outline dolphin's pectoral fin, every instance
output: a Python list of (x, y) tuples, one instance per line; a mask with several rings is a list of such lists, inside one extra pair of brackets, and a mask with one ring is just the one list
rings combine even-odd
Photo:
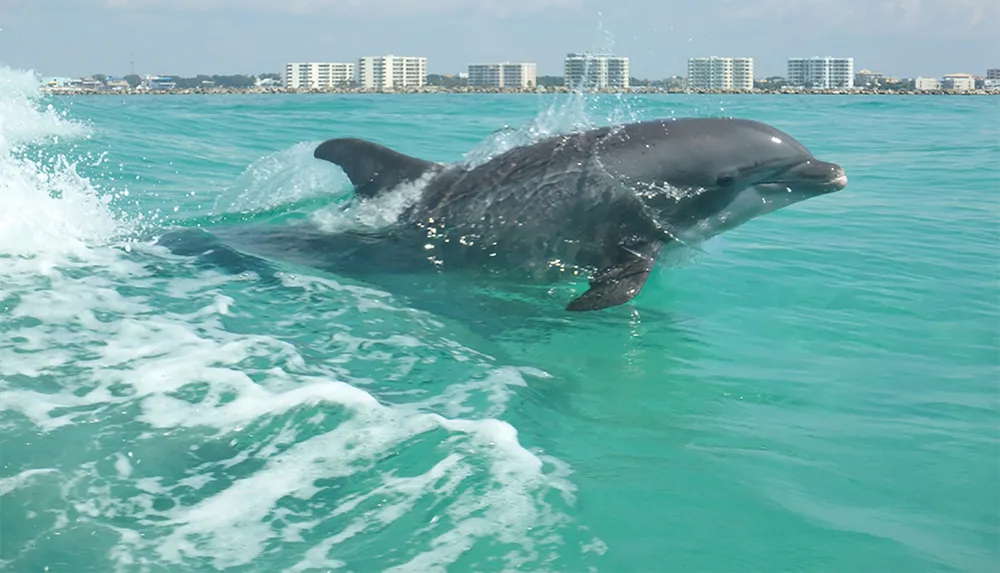
[(352, 138), (329, 139), (317, 146), (313, 153), (314, 157), (334, 163), (342, 168), (355, 188), (355, 193), (363, 197), (373, 197), (402, 183), (414, 181), (433, 169), (440, 168), (439, 164), (402, 154), (373, 142)]
[(582, 295), (571, 301), (565, 308), (569, 311), (580, 311), (599, 310), (622, 304), (632, 299), (641, 289), (651, 268), (633, 264), (626, 266), (620, 266), (604, 269), (590, 280), (590, 288)]
[(566, 306), (566, 310), (577, 311), (600, 310), (628, 302), (640, 292), (653, 266), (660, 247), (660, 243), (652, 243), (638, 247), (623, 248), (624, 252), (621, 262), (613, 266), (600, 270), (591, 277), (589, 289), (585, 293), (573, 300)]

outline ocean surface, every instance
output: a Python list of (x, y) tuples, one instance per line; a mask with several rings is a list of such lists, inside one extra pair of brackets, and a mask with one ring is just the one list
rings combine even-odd
[[(0, 570), (12, 572), (410, 572), (465, 571), (654, 572), (994, 572), (1000, 564), (1000, 97), (389, 95), (39, 97), (34, 75), (0, 67)], [(571, 128), (658, 117), (721, 115), (760, 119), (792, 134), (821, 158), (845, 166), (848, 188), (767, 215), (710, 241), (688, 259), (658, 266), (634, 302), (598, 313), (564, 313), (569, 284), (521, 300), (458, 277), (375, 284), (279, 261), (257, 266), (235, 258), (177, 254), (155, 243), (167, 230), (309, 217), (326, 225), (384, 224), (396, 210), (341, 210), (352, 189), (338, 167), (312, 158), (314, 144), (337, 135), (367, 138), (422, 158), (446, 162), (482, 160), (510, 146)]]

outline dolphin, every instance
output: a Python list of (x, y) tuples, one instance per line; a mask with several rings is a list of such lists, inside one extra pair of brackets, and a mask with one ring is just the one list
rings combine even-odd
[(693, 245), (786, 206), (843, 189), (848, 180), (840, 165), (821, 161), (792, 136), (762, 122), (736, 118), (678, 118), (652, 120), (558, 135), (506, 151), (479, 165), (443, 164), (405, 155), (369, 140), (335, 137), (316, 146), (313, 157), (338, 165), (352, 182), (356, 201), (372, 201), (407, 184), (420, 185), (420, 193), (389, 226), (374, 232), (275, 231), (269, 241), (258, 235), (249, 240), (258, 248), (270, 242), (272, 255), (316, 253), (361, 267), (483, 271), (490, 275), (549, 282), (568, 275), (588, 277), (589, 289), (566, 304), (566, 311), (594, 311), (627, 303), (640, 292), (663, 247)]

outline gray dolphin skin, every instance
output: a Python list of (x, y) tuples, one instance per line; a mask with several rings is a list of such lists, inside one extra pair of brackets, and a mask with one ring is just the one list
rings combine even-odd
[[(348, 249), (358, 261), (379, 259), (379, 251), (392, 249), (396, 259), (443, 271), (465, 267), (532, 280), (556, 280), (565, 274), (588, 276), (590, 288), (565, 306), (570, 311), (597, 310), (623, 304), (638, 294), (664, 246), (694, 244), (786, 206), (843, 189), (848, 181), (840, 165), (819, 160), (789, 134), (757, 121), (729, 118), (681, 118), (647, 121), (556, 136), (509, 150), (477, 166), (447, 165), (411, 157), (366, 140), (347, 138), (329, 139), (316, 147), (313, 157), (339, 165), (353, 184), (357, 200), (368, 201), (408, 183), (423, 184), (419, 197), (383, 233), (356, 238)], [(327, 241), (326, 248), (346, 248), (347, 242)], [(323, 240), (315, 238), (310, 247), (319, 248)]]

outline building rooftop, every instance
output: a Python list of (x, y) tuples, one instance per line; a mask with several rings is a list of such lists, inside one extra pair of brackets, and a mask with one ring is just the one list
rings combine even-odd
[(568, 53), (566, 57), (599, 57), (618, 58), (624, 56), (618, 56), (614, 54), (609, 53), (595, 52), (576, 52), (572, 53)]

